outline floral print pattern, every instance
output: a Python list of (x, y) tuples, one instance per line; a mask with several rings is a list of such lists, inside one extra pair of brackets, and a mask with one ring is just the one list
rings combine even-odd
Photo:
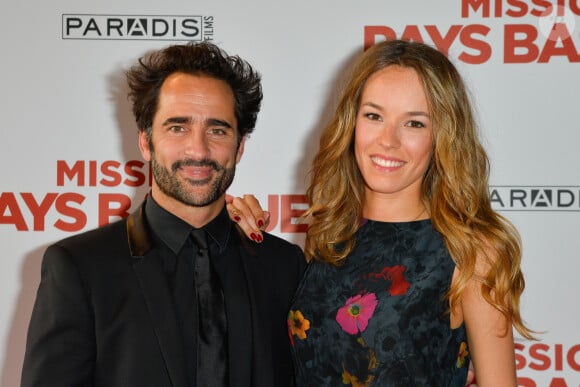
[(311, 262), (296, 295), (288, 320), (292, 340), (297, 386), (331, 386), (350, 385), (355, 387), (384, 386), (465, 386), (470, 358), (464, 325), (454, 330), (450, 328), (448, 305), (445, 295), (449, 287), (455, 266), (446, 248), (444, 240), (433, 228), (429, 220), (402, 223), (364, 222), (356, 234), (356, 248), (342, 266), (336, 266), (317, 261)]

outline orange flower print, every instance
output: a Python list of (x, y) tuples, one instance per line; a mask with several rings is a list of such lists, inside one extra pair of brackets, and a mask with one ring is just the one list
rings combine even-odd
[(367, 328), (369, 320), (373, 315), (378, 302), (374, 293), (370, 293), (363, 295), (359, 295), (349, 298), (346, 302), (344, 306), (339, 309), (336, 316), (336, 320), (344, 331), (352, 335), (362, 332)]
[[(370, 349), (367, 357), (368, 361), (368, 370), (369, 372), (365, 379), (366, 380), (361, 380), (355, 375), (350, 374), (346, 369), (344, 363), (342, 365), (343, 370), (342, 377), (342, 382), (346, 385), (350, 384), (354, 387), (368, 387), (372, 383), (374, 379), (374, 375), (372, 375), (372, 370), (374, 370), (377, 366), (379, 364), (376, 358), (374, 351)], [(360, 377), (364, 377), (363, 375), (359, 375)]]
[(457, 368), (461, 368), (465, 365), (466, 359), (469, 353), (467, 349), (467, 344), (464, 340), (463, 342), (461, 342), (458, 356), (456, 366)]
[(369, 387), (372, 382), (374, 378), (372, 375), (369, 375), (366, 380), (362, 381), (358, 379), (355, 375), (352, 375), (347, 371), (343, 368), (342, 379), (343, 384), (347, 385), (351, 385), (354, 387)]
[(290, 310), (288, 317), (288, 323), (289, 331), (292, 341), (294, 335), (298, 336), (302, 340), (306, 339), (307, 335), (306, 332), (310, 327), (310, 321), (304, 318), (303, 314), (299, 310), (293, 311), (295, 310)]

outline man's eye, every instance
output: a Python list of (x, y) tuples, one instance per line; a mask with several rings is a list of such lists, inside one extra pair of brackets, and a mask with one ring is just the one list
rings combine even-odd
[(185, 131), (185, 128), (181, 126), (171, 126), (169, 129), (169, 131), (177, 133), (180, 133)]
[(224, 129), (220, 128), (213, 128), (209, 131), (212, 135), (221, 136), (222, 136), (226, 134), (226, 131)]

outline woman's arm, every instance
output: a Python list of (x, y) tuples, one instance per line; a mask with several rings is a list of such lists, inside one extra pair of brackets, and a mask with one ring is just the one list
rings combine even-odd
[(463, 293), (461, 304), (461, 311), (466, 326), (469, 348), (471, 355), (478, 387), (495, 386), (517, 386), (517, 381), (515, 365), (514, 341), (511, 324), (503, 314), (489, 304), (483, 297), (481, 293), (481, 283), (471, 278)]

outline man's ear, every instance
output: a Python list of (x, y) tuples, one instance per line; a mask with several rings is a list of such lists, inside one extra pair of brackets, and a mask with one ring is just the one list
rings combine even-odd
[(236, 164), (240, 162), (242, 156), (244, 151), (244, 147), (246, 138), (246, 136), (244, 135), (241, 140), (238, 147), (236, 158)]
[(143, 158), (148, 161), (151, 161), (151, 153), (149, 141), (149, 137), (146, 130), (140, 130), (139, 133), (139, 148), (141, 152)]

